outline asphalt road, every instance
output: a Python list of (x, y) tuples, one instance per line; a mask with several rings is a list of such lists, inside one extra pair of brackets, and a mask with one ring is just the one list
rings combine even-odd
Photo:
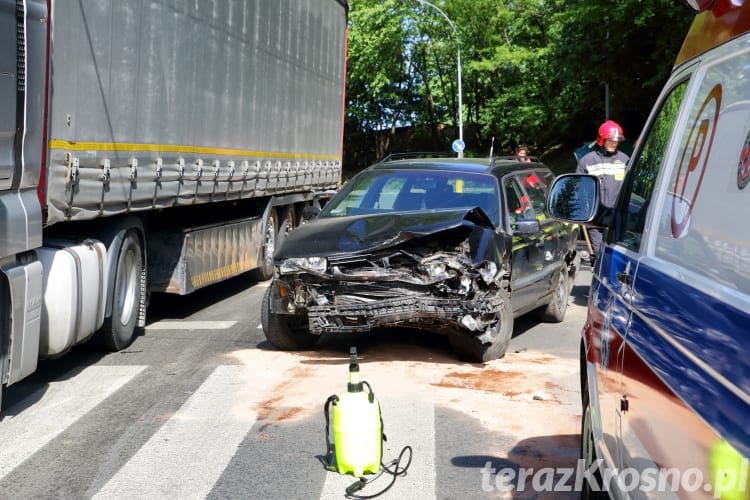
[[(326, 471), (320, 461), (326, 450), (323, 406), (327, 396), (345, 391), (349, 346), (359, 347), (362, 378), (370, 383), (381, 405), (386, 441), (383, 446), (383, 462), (397, 459), (407, 445), (413, 450), (408, 470), (381, 498), (578, 498), (573, 477), (564, 483), (566, 470), (576, 466), (581, 408), (578, 384), (578, 339), (583, 322), (590, 275), (586, 267), (577, 277), (566, 318), (562, 324), (543, 324), (532, 318), (518, 318), (507, 356), (483, 365), (457, 362), (445, 339), (418, 332), (399, 333), (391, 331), (369, 336), (324, 337), (316, 351), (293, 353), (276, 351), (266, 342), (259, 324), (260, 301), (266, 285), (239, 278), (186, 297), (157, 296), (152, 299), (147, 330), (126, 350), (108, 355), (83, 347), (55, 360), (44, 361), (36, 374), (5, 390), (0, 428), (0, 498), (340, 498), (355, 478)], [(372, 495), (389, 485), (390, 476), (384, 475), (367, 485), (360, 495)]]

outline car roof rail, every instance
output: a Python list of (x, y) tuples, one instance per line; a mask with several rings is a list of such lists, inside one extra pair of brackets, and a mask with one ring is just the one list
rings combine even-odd
[(436, 158), (441, 158), (454, 157), (456, 153), (440, 152), (402, 152), (400, 153), (393, 153), (389, 154), (380, 160), (379, 163), (385, 163), (391, 161), (405, 159)]

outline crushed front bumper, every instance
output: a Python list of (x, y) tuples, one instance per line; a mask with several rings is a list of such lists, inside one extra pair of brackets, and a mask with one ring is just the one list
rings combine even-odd
[(478, 300), (445, 299), (428, 297), (401, 297), (393, 299), (383, 300), (369, 304), (354, 304), (315, 306), (308, 308), (308, 320), (311, 333), (318, 334), (327, 333), (366, 332), (379, 327), (396, 326), (404, 326), (429, 328), (439, 326), (466, 327), (466, 315), (474, 318), (473, 324), (495, 323), (501, 301), (497, 298)]
[(502, 300), (497, 294), (491, 293), (471, 299), (437, 297), (430, 295), (410, 295), (357, 302), (350, 299), (340, 303), (330, 303), (323, 305), (310, 305), (300, 308), (293, 305), (293, 296), (282, 297), (277, 293), (271, 293), (271, 310), (281, 314), (307, 315), (310, 333), (318, 335), (325, 333), (339, 333), (368, 332), (377, 328), (398, 326), (428, 329), (438, 332), (460, 329), (481, 332), (497, 321), (497, 312), (501, 310)]

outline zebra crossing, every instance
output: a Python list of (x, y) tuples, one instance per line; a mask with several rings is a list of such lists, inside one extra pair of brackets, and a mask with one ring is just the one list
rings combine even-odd
[[(356, 478), (326, 471), (319, 459), (325, 451), (323, 404), (328, 395), (339, 392), (345, 384), (345, 366), (338, 362), (307, 369), (297, 359), (278, 352), (239, 352), (231, 364), (223, 364), (206, 371), (207, 375), (173, 412), (166, 413), (132, 453), (125, 453), (116, 446), (102, 452), (107, 458), (107, 466), (93, 464), (86, 473), (76, 473), (74, 465), (46, 486), (23, 485), (26, 469), (56, 462), (56, 450), (101, 431), (97, 428), (60, 440), (94, 410), (103, 413), (129, 382), (148, 375), (149, 366), (91, 366), (46, 387), (5, 410), (0, 425), (0, 499), (13, 497), (122, 499), (287, 498), (342, 498), (346, 489)], [(398, 479), (382, 498), (416, 499), (513, 497), (496, 491), (482, 491), (479, 469), (486, 460), (501, 461), (492, 449), (492, 431), (462, 420), (430, 396), (429, 386), (404, 379), (385, 394), (376, 392), (395, 374), (384, 366), (365, 377), (371, 382), (383, 409), (384, 429), (388, 438), (384, 445), (383, 462), (395, 459), (407, 444), (414, 450), (407, 475)], [(85, 483), (60, 495), (53, 492), (55, 481)], [(379, 491), (391, 481), (384, 475), (359, 494), (366, 495)], [(505, 439), (502, 422), (497, 422), (495, 441)], [(86, 443), (76, 445), (85, 450)]]
[(19, 466), (48, 442), (77, 421), (82, 416), (125, 384), (143, 370), (145, 366), (126, 366), (104, 367), (92, 366), (63, 382), (51, 382), (47, 390), (40, 390), (30, 395), (26, 400), (34, 401), (33, 408), (28, 408), (14, 416), (9, 414), (13, 412), (14, 408), (4, 409), (6, 415), (0, 423), (0, 481), (9, 472)]
[[(123, 468), (95, 495), (95, 499), (144, 498), (158, 498), (166, 492), (175, 498), (204, 498), (211, 490), (217, 477), (221, 474), (245, 436), (256, 422), (255, 412), (243, 411), (246, 405), (256, 403), (260, 395), (252, 386), (247, 367), (235, 366), (219, 366), (190, 398), (177, 413), (168, 420)], [(148, 481), (132, 482), (133, 477), (148, 478)]]

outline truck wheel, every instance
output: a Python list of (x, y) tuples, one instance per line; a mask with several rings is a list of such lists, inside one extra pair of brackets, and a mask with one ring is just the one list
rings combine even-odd
[(272, 209), (269, 214), (263, 243), (263, 247), (261, 251), (261, 257), (257, 268), (253, 270), (251, 274), (253, 278), (258, 281), (265, 281), (272, 278), (274, 269), (273, 264), (274, 257), (277, 244), (277, 215), (275, 209)]
[(502, 304), (497, 314), (498, 321), (493, 328), (494, 334), (490, 343), (483, 343), (476, 337), (474, 332), (463, 331), (449, 336), (452, 349), (460, 358), (472, 362), (485, 362), (502, 358), (505, 354), (512, 336), (514, 319), (509, 297), (506, 291), (501, 290), (497, 293), (501, 296)]
[(112, 351), (118, 351), (128, 346), (133, 340), (140, 305), (142, 301), (141, 274), (143, 270), (143, 261), (140, 241), (135, 230), (129, 230), (119, 247), (113, 289), (111, 315), (105, 319), (102, 329), (97, 336), (98, 342), (102, 347)]
[(264, 333), (268, 341), (275, 347), (282, 350), (303, 350), (311, 348), (317, 341), (319, 337), (310, 333), (306, 317), (286, 315), (280, 315), (270, 311), (270, 296), (272, 287), (270, 285), (266, 290), (262, 301), (261, 312), (261, 320)]
[(567, 308), (570, 290), (570, 286), (568, 276), (568, 270), (566, 266), (563, 266), (554, 278), (554, 287), (551, 299), (547, 306), (542, 312), (541, 319), (546, 322), (558, 323), (563, 321)]
[(286, 206), (280, 215), (279, 222), (280, 220), (278, 235), (276, 243), (277, 248), (281, 246), (287, 235), (295, 228), (296, 220), (294, 205)]

